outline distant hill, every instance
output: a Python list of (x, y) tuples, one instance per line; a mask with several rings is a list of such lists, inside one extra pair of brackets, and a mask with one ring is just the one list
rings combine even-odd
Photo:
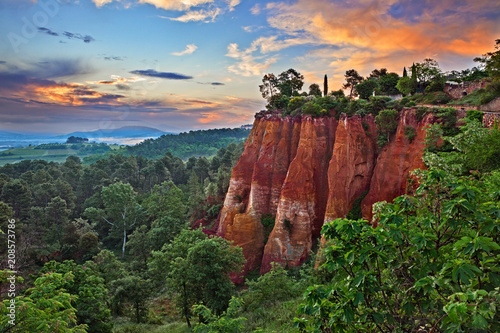
[(60, 139), (65, 139), (71, 136), (79, 137), (83, 137), (91, 139), (106, 138), (135, 138), (158, 137), (167, 134), (175, 134), (170, 132), (164, 132), (160, 130), (154, 128), (141, 126), (128, 126), (115, 129), (101, 129), (93, 131), (83, 132), (82, 131), (74, 132), (67, 134), (54, 137)]
[(236, 128), (224, 128), (222, 129), (215, 129), (191, 131), (175, 135), (167, 134), (155, 139), (149, 139), (133, 146), (124, 147), (120, 152), (127, 155), (142, 156), (149, 158), (160, 158), (169, 150), (173, 155), (186, 160), (191, 157), (210, 156), (215, 155), (218, 149), (225, 147), (231, 143), (238, 143), (246, 140), (250, 132), (250, 129)]

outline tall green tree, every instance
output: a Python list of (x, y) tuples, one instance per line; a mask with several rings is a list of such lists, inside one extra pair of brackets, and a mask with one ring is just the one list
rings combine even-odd
[(209, 238), (199, 229), (194, 231), (186, 230), (182, 231), (170, 244), (164, 246), (163, 250), (153, 252), (153, 257), (150, 266), (153, 276), (166, 274), (166, 283), (170, 291), (177, 293), (176, 302), (177, 306), (189, 327), (193, 305), (202, 302), (210, 309), (219, 315), (226, 309), (234, 290), (229, 274), (240, 270), (244, 260), (241, 248), (233, 246), (227, 240), (218, 237)]
[(142, 207), (138, 204), (135, 192), (130, 184), (119, 182), (103, 188), (101, 192), (101, 196), (104, 209), (98, 209), (94, 207), (87, 208), (84, 213), (89, 218), (97, 222), (105, 222), (112, 226), (111, 233), (114, 237), (121, 238), (122, 242), (122, 258), (124, 258), (128, 233), (131, 232), (136, 224), (140, 223), (143, 216)]
[(312, 96), (321, 97), (322, 93), (320, 88), (318, 84), (314, 83), (309, 86), (309, 95)]
[(346, 83), (343, 84), (343, 89), (349, 89), (349, 97), (351, 97), (355, 96), (356, 91), (355, 90), (356, 85), (364, 80), (364, 78), (354, 69), (349, 69), (351, 70), (347, 70), (344, 76), (345, 76)]
[(328, 94), (328, 79), (326, 73), (324, 77), (323, 90), (323, 97), (326, 97)]
[(355, 91), (359, 96), (360, 98), (368, 100), (373, 93), (373, 92), (378, 86), (378, 84), (376, 80), (372, 78), (371, 78), (358, 83), (355, 87)]

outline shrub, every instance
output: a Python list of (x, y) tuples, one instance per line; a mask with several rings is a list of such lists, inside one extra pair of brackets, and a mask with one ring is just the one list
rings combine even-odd
[(288, 112), (292, 112), (296, 110), (300, 110), (300, 108), (304, 105), (306, 101), (304, 97), (300, 96), (296, 97), (294, 97), (289, 101), (288, 106), (287, 108)]
[(302, 108), (302, 111), (305, 115), (306, 114), (314, 116), (319, 116), (322, 109), (320, 106), (312, 101), (305, 103)]
[(481, 123), (482, 123), (483, 119), (483, 112), (476, 110), (467, 110), (467, 119), (476, 120)]
[(405, 136), (408, 140), (411, 144), (416, 136), (416, 129), (412, 126), (405, 126), (404, 132)]

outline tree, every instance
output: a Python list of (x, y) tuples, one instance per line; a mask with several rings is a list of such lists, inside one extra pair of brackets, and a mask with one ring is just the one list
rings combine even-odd
[[(433, 78), (439, 77), (441, 72), (438, 64), (436, 60), (430, 58), (426, 58), (422, 63), (415, 64), (416, 74), (419, 86), (421, 91), (425, 92), (426, 87)], [(412, 74), (413, 76), (413, 71)]]
[(322, 95), (322, 94), (321, 90), (318, 84), (314, 83), (309, 86), (309, 95), (312, 96), (321, 97)]
[(71, 136), (69, 138), (68, 136), (66, 143), (70, 144), (77, 143), (82, 143), (87, 142), (90, 140), (87, 138)]
[(397, 119), (398, 115), (398, 111), (393, 109), (384, 110), (380, 111), (378, 115), (375, 117), (375, 121), (379, 135), (377, 139), (377, 143), (382, 146), (387, 142), (389, 142), (391, 134), (395, 132), (397, 128), (398, 124)]
[(129, 302), (132, 304), (134, 311), (136, 323), (140, 323), (147, 314), (147, 309), (146, 302), (151, 292), (150, 282), (138, 276), (130, 275), (116, 280), (111, 283), (114, 296), (112, 300), (120, 306), (125, 302)]
[(288, 97), (295, 96), (299, 94), (297, 93), (301, 90), (304, 83), (304, 76), (292, 68), (291, 68), (286, 71), (281, 73), (278, 78), (278, 87), (281, 94)]
[(413, 90), (413, 82), (411, 78), (407, 76), (402, 76), (398, 81), (396, 85), (396, 89), (404, 95), (409, 95)]
[(58, 196), (51, 199), (46, 209), (48, 218), (55, 224), (57, 233), (57, 239), (60, 247), (62, 247), (61, 235), (63, 226), (67, 223), (69, 215), (71, 213), (69, 209), (67, 209), (66, 201)]
[(396, 73), (387, 73), (387, 74), (380, 77), (378, 81), (378, 83), (379, 89), (381, 94), (386, 95), (395, 95), (399, 93), (398, 89), (396, 87), (399, 81), (399, 75)]
[(370, 96), (372, 96), (373, 92), (378, 86), (378, 84), (376, 80), (372, 78), (370, 78), (359, 83), (355, 86), (355, 90), (357, 94), (359, 94), (360, 98), (365, 99), (369, 99)]
[(408, 76), (407, 73), (406, 67), (404, 67), (403, 74), (402, 78), (403, 77), (407, 77)]
[(500, 75), (500, 39), (495, 40), (495, 50), (497, 50), (493, 52), (489, 52), (480, 57), (475, 58), (474, 61), (482, 63), (485, 67), (485, 69), (491, 76), (495, 77), (499, 77)]
[(322, 231), (323, 237), (333, 241), (325, 252), (326, 261), (324, 265), (332, 274), (332, 282), (325, 285), (310, 286), (305, 294), (305, 300), (298, 310), (304, 317), (296, 319), (296, 325), (302, 331), (318, 330), (324, 332), (436, 332), (493, 332), (500, 324), (497, 308), (500, 302), (500, 280), (498, 274), (497, 259), (500, 254), (499, 221), (500, 207), (497, 199), (500, 176), (498, 172), (481, 176), (455, 178), (447, 173), (435, 169), (419, 172), (421, 183), (413, 197), (407, 195), (396, 198), (391, 205), (385, 202), (374, 205), (374, 210), (379, 222), (375, 228), (366, 221), (341, 219), (325, 224)]
[(227, 308), (234, 287), (231, 281), (229, 274), (240, 270), (244, 260), (241, 248), (233, 246), (227, 240), (218, 237), (209, 238), (199, 229), (194, 231), (186, 230), (182, 231), (170, 244), (164, 246), (162, 250), (153, 252), (153, 259), (149, 265), (153, 275), (166, 275), (166, 282), (170, 291), (177, 293), (176, 302), (177, 306), (189, 326), (191, 325), (190, 320), (193, 305), (202, 302), (219, 316)]
[[(14, 325), (8, 322), (12, 319), (8, 315), (11, 313), (9, 309), (12, 305), (11, 300), (7, 299), (0, 303), (0, 328), (2, 332), (24, 333), (29, 332), (52, 333), (86, 333), (87, 324), (77, 324), (76, 309), (70, 304), (78, 298), (65, 291), (64, 285), (74, 279), (73, 273), (69, 272), (63, 275), (59, 273), (50, 272), (39, 277), (35, 280), (33, 288), (28, 289), (25, 296), (16, 296), (14, 306), (16, 310), (15, 315)], [(0, 271), (0, 282), (5, 283), (7, 276), (6, 271)]]
[(63, 275), (71, 273), (73, 275), (73, 279), (65, 281), (62, 286), (69, 294), (77, 296), (75, 303), (76, 315), (78, 324), (86, 324), (88, 333), (100, 333), (111, 332), (113, 325), (110, 310), (107, 304), (108, 291), (104, 283), (104, 279), (98, 276), (93, 270), (85, 268), (81, 265), (76, 264), (71, 260), (61, 262), (57, 262), (53, 261), (46, 263), (40, 272), (43, 273), (55, 272)]
[(347, 70), (344, 76), (345, 76), (346, 82), (343, 86), (343, 89), (350, 89), (349, 97), (354, 97), (353, 93), (355, 93), (355, 89), (354, 89), (357, 84), (364, 80), (364, 78), (354, 69), (350, 69), (352, 70)]
[(324, 77), (323, 90), (323, 97), (326, 97), (328, 94), (328, 79), (326, 73)]
[(278, 80), (274, 74), (270, 73), (271, 74), (265, 74), (262, 80), (263, 84), (259, 86), (260, 91), (263, 97), (264, 98), (269, 101), (271, 98), (279, 92), (278, 87)]
[(371, 72), (370, 77), (373, 78), (378, 79), (388, 74), (388, 72), (386, 68), (382, 68), (379, 70), (380, 69), (375, 69)]
[(135, 194), (131, 184), (119, 182), (103, 188), (101, 194), (104, 210), (94, 208), (94, 207), (87, 208), (83, 214), (97, 222), (104, 221), (112, 226), (112, 232), (115, 236), (122, 239), (122, 258), (124, 258), (127, 239), (127, 235), (142, 217), (142, 208), (137, 202)]
[(196, 305), (194, 306), (193, 311), (195, 315), (199, 315), (205, 321), (196, 324), (192, 331), (195, 333), (236, 333), (243, 332), (245, 327), (246, 318), (242, 317), (237, 317), (237, 315), (240, 310), (242, 302), (239, 298), (232, 297), (229, 303), (228, 309), (222, 314), (218, 316), (213, 314), (211, 310), (202, 304)]

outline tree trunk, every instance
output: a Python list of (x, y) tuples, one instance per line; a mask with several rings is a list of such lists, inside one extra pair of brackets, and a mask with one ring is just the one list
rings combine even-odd
[(123, 236), (123, 240), (122, 253), (122, 257), (121, 257), (123, 260), (124, 256), (125, 249), (126, 243), (126, 223), (124, 223)]

